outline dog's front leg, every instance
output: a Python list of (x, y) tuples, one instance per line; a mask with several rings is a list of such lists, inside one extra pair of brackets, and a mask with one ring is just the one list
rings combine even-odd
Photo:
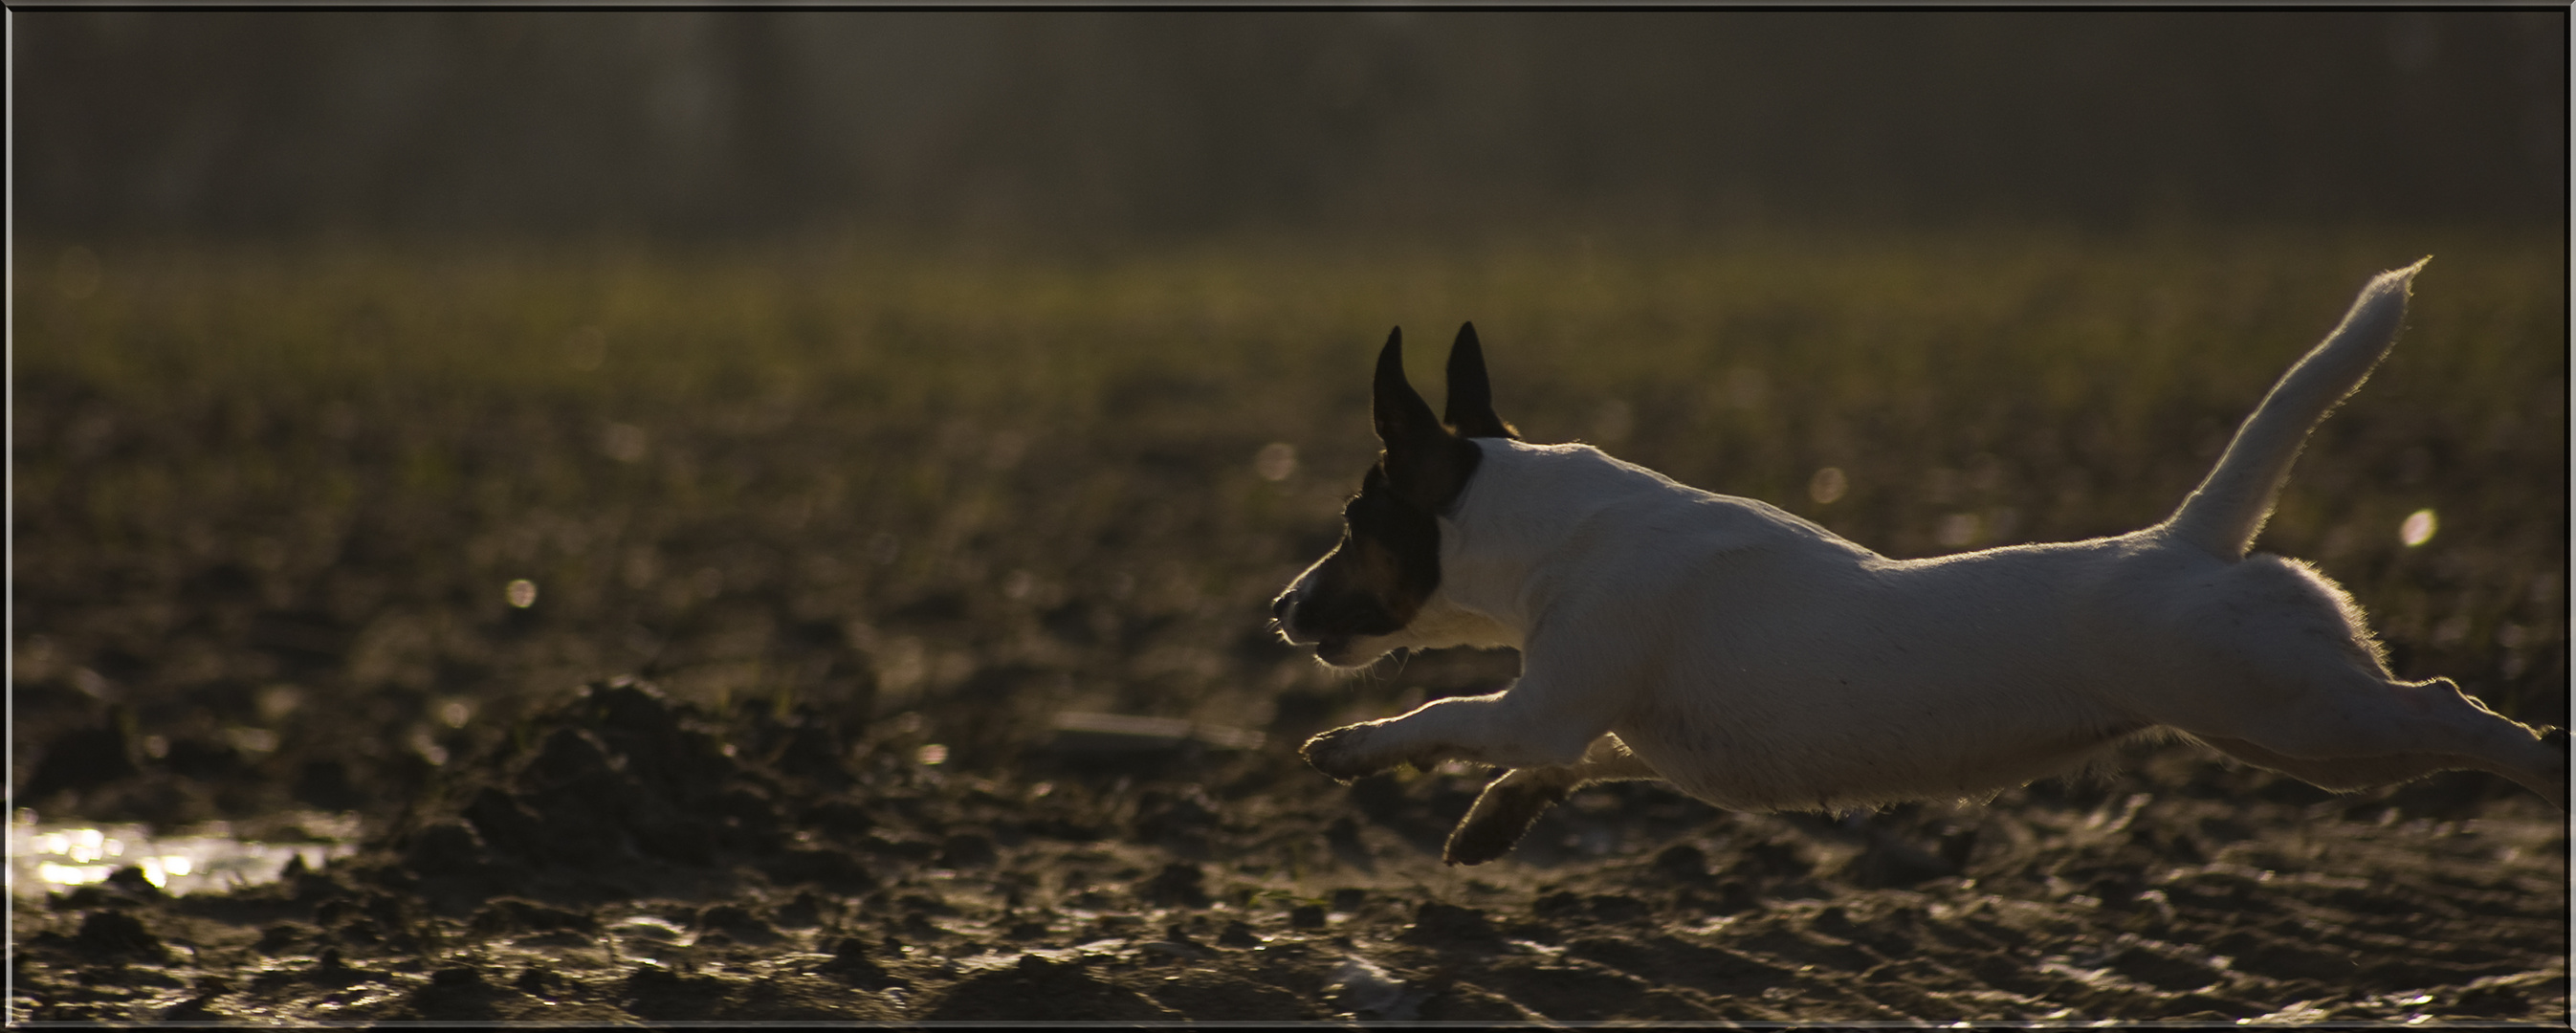
[(1311, 738), (1300, 751), (1313, 767), (1344, 783), (1407, 763), (1426, 768), (1443, 760), (1456, 759), (1512, 769), (1572, 764), (1582, 759), (1589, 744), (1609, 730), (1616, 716), (1618, 700), (1603, 692), (1570, 692), (1560, 684), (1540, 680), (1533, 673), (1506, 690), (1488, 695), (1437, 699), (1401, 716), (1334, 729)]
[(1474, 865), (1493, 859), (1510, 850), (1547, 809), (1561, 802), (1578, 789), (1600, 782), (1662, 778), (1652, 767), (1629, 751), (1614, 734), (1593, 741), (1581, 763), (1570, 766), (1514, 769), (1488, 785), (1445, 843), (1443, 857), (1445, 863)]

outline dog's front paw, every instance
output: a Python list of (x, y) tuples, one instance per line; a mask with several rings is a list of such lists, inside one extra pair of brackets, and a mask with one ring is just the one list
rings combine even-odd
[(1357, 779), (1394, 767), (1393, 763), (1380, 761), (1368, 755), (1367, 742), (1374, 730), (1367, 725), (1352, 725), (1326, 731), (1309, 739), (1301, 749), (1301, 755), (1314, 768), (1346, 786)]

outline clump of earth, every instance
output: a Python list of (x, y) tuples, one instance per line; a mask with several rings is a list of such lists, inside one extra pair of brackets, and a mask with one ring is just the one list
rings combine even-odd
[(776, 697), (692, 703), (622, 678), (543, 700), (456, 756), (377, 819), (356, 854), (230, 893), (168, 897), (131, 869), (97, 885), (15, 900), (13, 1021), (1343, 1020), (1356, 1021), (2448, 1020), (2567, 1021), (2565, 818), (2543, 802), (2478, 775), (2447, 775), (2394, 789), (2338, 797), (2174, 743), (2133, 748), (2117, 770), (2011, 791), (1990, 802), (1829, 816), (1729, 814), (1648, 784), (1595, 787), (1548, 814), (1514, 853), (1482, 867), (1444, 867), (1438, 845), (1490, 773), (1452, 766), (1335, 785), (1298, 762), (1293, 744), (1316, 729), (1316, 708), (1284, 705), (1260, 744), (1171, 737), (1071, 748), (1043, 728), (993, 731), (979, 767), (944, 761), (916, 720), (861, 721)]

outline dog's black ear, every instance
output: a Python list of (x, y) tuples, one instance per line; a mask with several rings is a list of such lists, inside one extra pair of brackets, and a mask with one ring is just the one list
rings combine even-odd
[(1373, 385), (1372, 414), (1375, 431), (1382, 444), (1391, 452), (1399, 452), (1449, 435), (1434, 416), (1429, 406), (1407, 381), (1402, 362), (1400, 326), (1392, 331), (1378, 359)]
[(1447, 362), (1447, 393), (1444, 420), (1457, 434), (1466, 437), (1487, 437), (1518, 438), (1517, 432), (1494, 412), (1489, 381), (1478, 338), (1471, 322), (1463, 324), (1455, 340)]
[(1446, 512), (1481, 459), (1478, 447), (1446, 429), (1404, 376), (1399, 329), (1392, 332), (1379, 358), (1373, 388), (1372, 420), (1385, 450), (1381, 459), (1386, 485), (1396, 496), (1430, 514)]

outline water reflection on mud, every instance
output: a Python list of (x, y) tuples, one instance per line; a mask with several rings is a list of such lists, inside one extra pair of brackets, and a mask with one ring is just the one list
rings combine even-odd
[(17, 810), (8, 830), (9, 882), (12, 894), (33, 897), (78, 886), (103, 882), (120, 869), (137, 868), (149, 884), (171, 895), (224, 890), (274, 881), (289, 861), (300, 857), (306, 866), (318, 868), (328, 860), (353, 853), (358, 830), (353, 817), (318, 813), (297, 815), (290, 826), (305, 833), (300, 842), (269, 842), (237, 837), (228, 823), (215, 822), (160, 837), (145, 825), (46, 824), (30, 809)]

